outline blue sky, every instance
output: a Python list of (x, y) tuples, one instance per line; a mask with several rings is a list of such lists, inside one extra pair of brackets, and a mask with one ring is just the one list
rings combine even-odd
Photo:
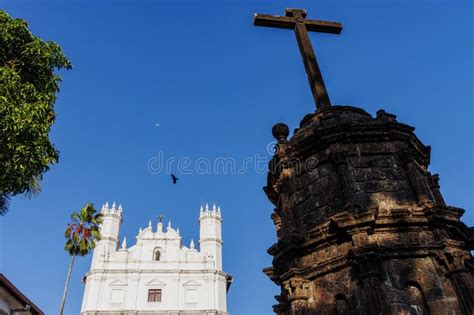
[[(473, 169), (473, 97), (472, 4), (468, 1), (226, 1), (21, 1), (0, 1), (1, 7), (13, 16), (27, 19), (34, 34), (60, 43), (75, 69), (64, 73), (57, 105), (57, 121), (51, 133), (52, 140), (61, 153), (59, 162), (44, 177), (42, 193), (34, 199), (14, 198), (9, 215), (0, 218), (0, 270), (48, 314), (57, 314), (70, 257), (63, 250), (63, 232), (70, 213), (89, 201), (99, 206), (107, 200), (121, 202), (124, 208), (124, 221), (121, 236), (127, 236), (130, 246), (138, 230), (162, 212), (179, 227), (185, 243), (198, 238), (197, 218), (200, 204), (217, 202), (223, 208), (224, 267), (235, 279), (229, 293), (228, 306), (232, 314), (270, 314), (278, 288), (260, 271), (272, 263), (266, 251), (276, 239), (271, 217), (272, 206), (263, 193), (266, 175), (251, 168), (243, 174), (180, 174), (179, 185), (172, 185), (168, 174), (150, 174), (147, 163), (162, 152), (165, 159), (187, 157), (194, 163), (199, 159), (233, 158), (241, 166), (246, 157), (268, 157), (266, 146), (272, 141), (271, 126), (281, 120), (294, 129), (304, 115), (315, 110), (293, 31), (252, 27), (253, 13), (283, 14), (284, 7), (302, 7), (308, 9), (308, 17), (343, 22), (342, 35), (312, 34), (313, 44), (333, 103), (360, 106), (372, 114), (382, 108), (397, 115), (400, 121), (416, 127), (416, 133), (423, 142), (432, 146), (431, 172), (440, 174), (442, 191), (448, 204), (465, 208), (464, 222), (474, 226)], [(83, 290), (80, 279), (90, 266), (90, 257), (76, 259), (65, 314), (79, 314)]]

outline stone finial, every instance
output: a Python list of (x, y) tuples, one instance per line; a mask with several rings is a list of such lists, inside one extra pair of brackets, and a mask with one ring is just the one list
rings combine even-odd
[(194, 240), (192, 238), (190, 244), (190, 249), (194, 250), (195, 248)]
[(122, 205), (120, 203), (118, 209), (121, 210), (122, 210)]
[(200, 209), (200, 216), (203, 216), (204, 212), (203, 206), (201, 204)]
[(180, 232), (180, 231), (178, 227), (176, 230), (176, 232), (179, 236)]
[(152, 225), (151, 220), (149, 220), (148, 227), (149, 228), (151, 228), (151, 223)]
[(439, 180), (439, 174), (434, 174), (431, 176), (431, 180), (434, 186), (438, 186), (436, 187), (440, 188), (439, 182), (440, 178)]
[(285, 142), (287, 142), (287, 138), (289, 134), (289, 129), (287, 125), (283, 123), (278, 123), (274, 125), (272, 129), (272, 135), (273, 135), (276, 140), (277, 138), (278, 143)]
[(116, 205), (115, 200), (112, 205), (112, 209), (116, 209)]
[(209, 206), (207, 202), (205, 205), (205, 210), (207, 214), (209, 211)]
[(107, 208), (108, 210), (109, 206), (108, 200), (105, 204), (105, 208)]
[(216, 207), (215, 202), (212, 207), (212, 210), (215, 212), (217, 208)]
[(383, 121), (392, 122), (396, 122), (396, 118), (397, 116), (393, 114), (387, 113), (385, 110), (381, 109), (376, 112), (376, 118)]
[(217, 216), (220, 217), (221, 217), (221, 210), (220, 206), (218, 206), (217, 211)]
[(142, 233), (142, 228), (140, 226), (139, 230), (139, 234)]
[(171, 221), (168, 221), (167, 229), (171, 229), (172, 228), (171, 223)]
[(127, 246), (126, 241), (126, 237), (124, 237), (121, 247), (121, 249), (126, 249)]
[(157, 225), (157, 232), (162, 232), (163, 230), (163, 226), (162, 222), (159, 222)]

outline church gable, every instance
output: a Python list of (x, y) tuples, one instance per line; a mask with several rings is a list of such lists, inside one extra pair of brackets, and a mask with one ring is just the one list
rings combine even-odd
[(154, 234), (152, 230), (151, 226), (149, 226), (143, 230), (137, 235), (137, 239), (150, 239), (154, 237)]

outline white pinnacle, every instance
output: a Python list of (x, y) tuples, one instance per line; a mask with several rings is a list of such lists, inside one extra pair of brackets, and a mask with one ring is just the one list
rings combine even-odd
[(159, 222), (157, 225), (157, 232), (161, 232), (159, 233), (163, 232), (163, 226), (162, 222)]
[(192, 238), (190, 244), (190, 249), (195, 249), (195, 246), (194, 241)]
[(126, 249), (126, 237), (124, 237), (122, 244), (122, 249)]

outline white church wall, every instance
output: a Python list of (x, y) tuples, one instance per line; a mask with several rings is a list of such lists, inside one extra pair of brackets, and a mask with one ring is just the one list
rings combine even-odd
[[(105, 206), (102, 210), (107, 226), (103, 229), (108, 233), (106, 238), (99, 241), (93, 255), (91, 270), (87, 275), (81, 314), (112, 314), (116, 311), (146, 312), (170, 314), (175, 311), (187, 311), (194, 314), (227, 314), (226, 295), (229, 276), (221, 271), (222, 257), (221, 225), (222, 219), (219, 211), (214, 207), (212, 211), (206, 206), (206, 211), (201, 207), (200, 222), (200, 244), (205, 237), (205, 247), (199, 251), (193, 247), (195, 242), (191, 241), (189, 247), (183, 245), (178, 229), (174, 229), (169, 223), (166, 229), (160, 221), (154, 230), (150, 222), (145, 229), (141, 229), (136, 237), (136, 244), (127, 248), (125, 238), (119, 249), (118, 242), (120, 227), (122, 220), (122, 209), (111, 209)], [(150, 294), (155, 298), (161, 294), (161, 301), (148, 302)], [(158, 249), (159, 257), (155, 256)]]

